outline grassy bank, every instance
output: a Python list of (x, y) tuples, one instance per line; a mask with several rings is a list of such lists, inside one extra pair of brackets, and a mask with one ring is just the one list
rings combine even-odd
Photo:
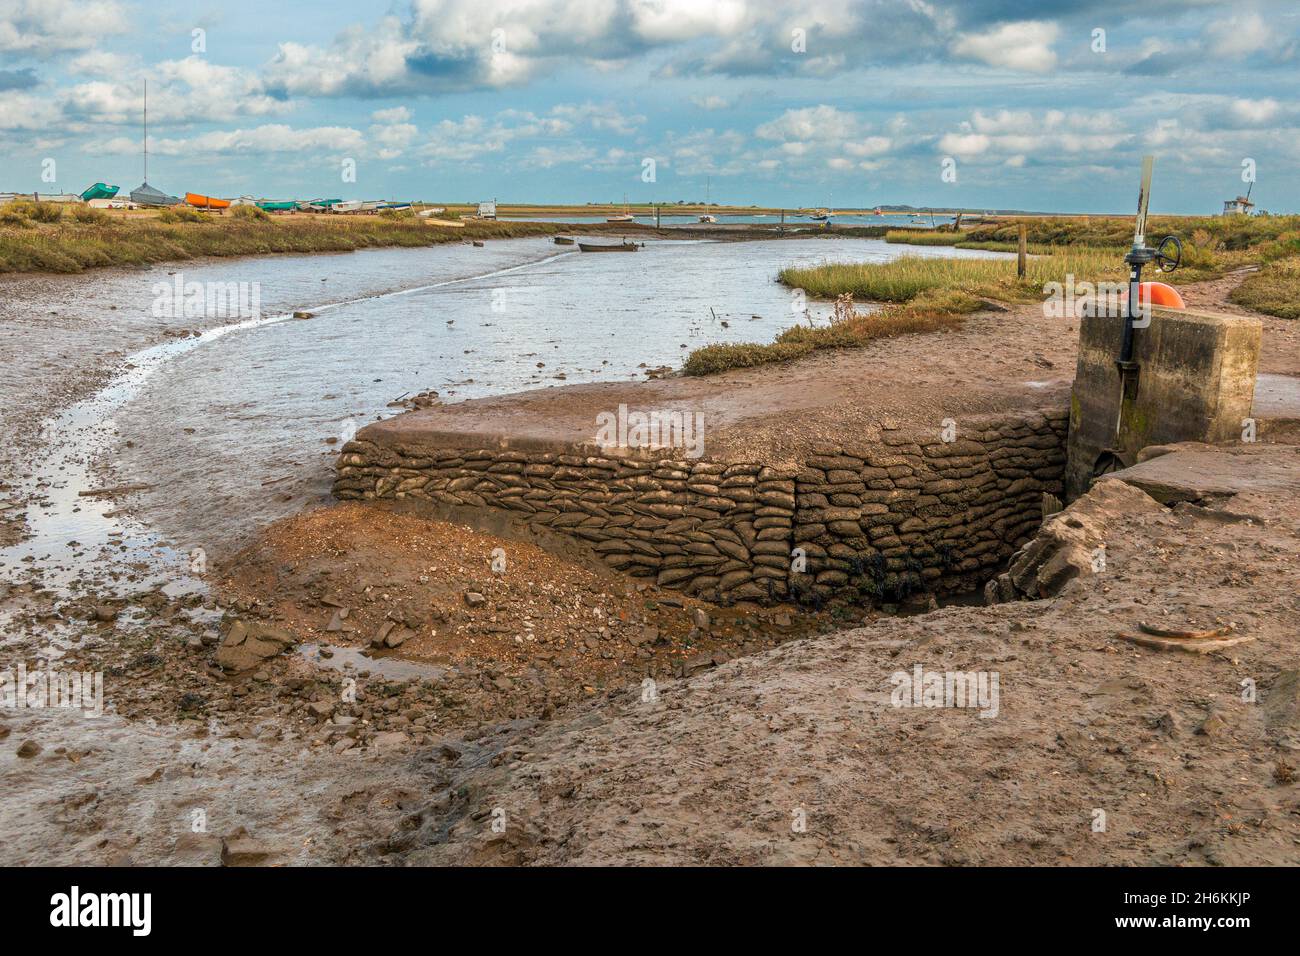
[(1268, 263), (1260, 271), (1249, 276), (1229, 294), (1229, 301), (1241, 306), (1270, 315), (1288, 319), (1300, 319), (1300, 258), (1294, 257)]
[(300, 215), (277, 217), (210, 216), (191, 211), (182, 216), (123, 217), (75, 206), (79, 219), (68, 213), (48, 222), (43, 209), (34, 217), (0, 206), (0, 273), (25, 272), (74, 273), (97, 267), (137, 265), (210, 256), (221, 257), (290, 253), (342, 252), (374, 247), (419, 247), (451, 242), (550, 235), (564, 230), (558, 223), (471, 222), (460, 228), (432, 226), (413, 216), (336, 217)]

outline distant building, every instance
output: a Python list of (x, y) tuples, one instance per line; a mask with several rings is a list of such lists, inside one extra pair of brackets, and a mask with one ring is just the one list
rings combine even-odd
[(1245, 196), (1239, 196), (1232, 200), (1224, 201), (1223, 215), (1229, 215), (1237, 214), (1250, 215), (1255, 205)]

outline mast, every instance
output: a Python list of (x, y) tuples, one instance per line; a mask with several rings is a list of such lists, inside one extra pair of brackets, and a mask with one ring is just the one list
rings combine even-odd
[(147, 159), (148, 155), (147, 150), (147, 79), (144, 79), (144, 86), (143, 123), (143, 136), (142, 140), (143, 148), (144, 181), (147, 185)]

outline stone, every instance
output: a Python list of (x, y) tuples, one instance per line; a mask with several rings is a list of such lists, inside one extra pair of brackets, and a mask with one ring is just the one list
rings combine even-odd
[(409, 743), (411, 739), (408, 734), (400, 731), (388, 731), (377, 734), (371, 742), (371, 746), (378, 751), (400, 749)]
[(258, 622), (247, 622), (240, 618), (234, 622), (219, 645), (216, 654), (216, 663), (226, 671), (239, 672), (253, 668), (263, 661), (278, 655), (297, 642), (287, 631)]
[(473, 591), (467, 591), (464, 595), (464, 600), (467, 605), (471, 607), (480, 607), (486, 603), (486, 597), (481, 593)]
[(1210, 737), (1219, 736), (1227, 729), (1228, 725), (1227, 721), (1219, 711), (1211, 711), (1195, 731), (1197, 735)]
[(17, 756), (21, 758), (31, 758), (40, 754), (43, 748), (39, 744), (32, 740), (26, 740), (21, 744), (17, 750)]
[(222, 839), (220, 860), (223, 866), (231, 867), (252, 866), (260, 865), (274, 852), (269, 846), (249, 836), (241, 827), (235, 834)]

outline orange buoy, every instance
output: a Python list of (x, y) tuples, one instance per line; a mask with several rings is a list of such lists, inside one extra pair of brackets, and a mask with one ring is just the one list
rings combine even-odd
[[(1178, 291), (1170, 285), (1160, 282), (1141, 282), (1139, 286), (1139, 303), (1144, 304), (1149, 302), (1154, 305), (1177, 309), (1185, 309), (1185, 303)], [(1120, 296), (1120, 302), (1127, 302), (1127, 291)]]

